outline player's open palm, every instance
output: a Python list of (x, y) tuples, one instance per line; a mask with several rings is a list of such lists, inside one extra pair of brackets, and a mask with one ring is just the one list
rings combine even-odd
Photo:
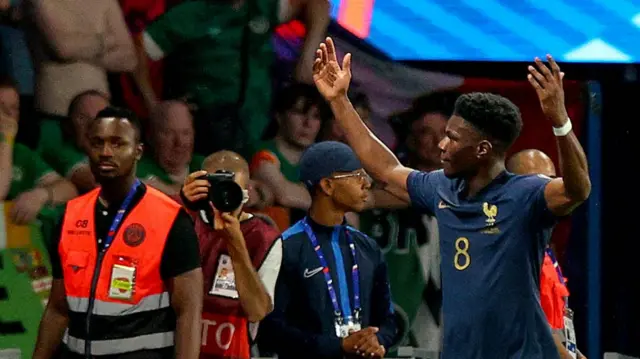
[(549, 66), (542, 62), (539, 58), (535, 58), (535, 66), (528, 66), (529, 75), (527, 76), (528, 80), (534, 88), (540, 101), (544, 115), (555, 123), (561, 126), (568, 117), (566, 111), (564, 99), (563, 80), (564, 74), (559, 67), (551, 55), (547, 55)]
[(316, 58), (313, 65), (313, 80), (318, 90), (328, 102), (338, 97), (346, 94), (348, 90), (351, 78), (351, 54), (346, 54), (342, 61), (342, 68), (338, 62), (335, 47), (331, 38), (327, 37), (325, 42), (321, 43), (319, 48), (316, 52)]

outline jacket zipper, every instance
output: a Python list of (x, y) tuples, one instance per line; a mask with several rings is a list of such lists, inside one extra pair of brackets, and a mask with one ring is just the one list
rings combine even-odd
[(91, 318), (95, 302), (95, 295), (97, 284), (101, 270), (101, 266), (104, 256), (106, 249), (98, 251), (98, 257), (96, 263), (90, 289), (89, 300), (85, 325), (86, 338), (85, 339), (85, 359), (91, 359), (91, 342), (90, 340), (91, 336), (90, 332), (91, 322)]

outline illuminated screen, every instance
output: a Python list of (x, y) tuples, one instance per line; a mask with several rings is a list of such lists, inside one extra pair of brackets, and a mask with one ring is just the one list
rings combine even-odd
[(530, 61), (534, 57), (550, 53), (562, 61), (589, 63), (640, 63), (640, 0), (403, 0), (332, 0), (332, 16), (345, 28), (396, 60), (511, 61)]

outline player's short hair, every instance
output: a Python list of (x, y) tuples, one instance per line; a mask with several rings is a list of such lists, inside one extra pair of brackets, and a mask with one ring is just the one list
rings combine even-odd
[(522, 121), (520, 112), (517, 106), (506, 98), (495, 94), (475, 92), (466, 94), (460, 96), (455, 103), (454, 114), (459, 116), (471, 124), (478, 130), (489, 138), (493, 142), (505, 150), (512, 145), (519, 135), (522, 128)]
[(110, 101), (109, 96), (99, 90), (91, 89), (82, 92), (76, 95), (71, 101), (68, 108), (67, 115), (69, 117), (76, 111), (79, 106), (81, 101), (84, 97), (91, 96), (101, 97), (108, 102)]
[(117, 107), (113, 106), (109, 106), (104, 109), (100, 111), (97, 115), (95, 119), (92, 123), (95, 124), (101, 119), (106, 118), (114, 118), (129, 121), (134, 128), (135, 132), (136, 142), (140, 142), (141, 138), (142, 128), (140, 120), (134, 112), (127, 109)]

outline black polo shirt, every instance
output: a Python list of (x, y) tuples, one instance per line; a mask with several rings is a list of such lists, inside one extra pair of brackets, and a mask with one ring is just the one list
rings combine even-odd
[[(162, 256), (160, 269), (162, 278), (166, 280), (200, 267), (200, 256), (198, 239), (195, 232), (193, 222), (188, 214), (181, 208), (173, 223), (168, 236)], [(121, 203), (114, 203), (108, 209), (98, 199), (95, 210), (95, 230), (99, 250), (104, 249), (104, 241), (115, 216), (120, 207)], [(50, 253), (52, 269), (52, 276), (57, 279), (62, 279), (63, 275), (58, 249), (62, 231), (63, 217), (56, 226)], [(125, 214), (121, 223), (123, 223), (129, 213), (139, 202), (146, 192), (146, 186), (141, 184), (133, 198), (131, 203)]]

